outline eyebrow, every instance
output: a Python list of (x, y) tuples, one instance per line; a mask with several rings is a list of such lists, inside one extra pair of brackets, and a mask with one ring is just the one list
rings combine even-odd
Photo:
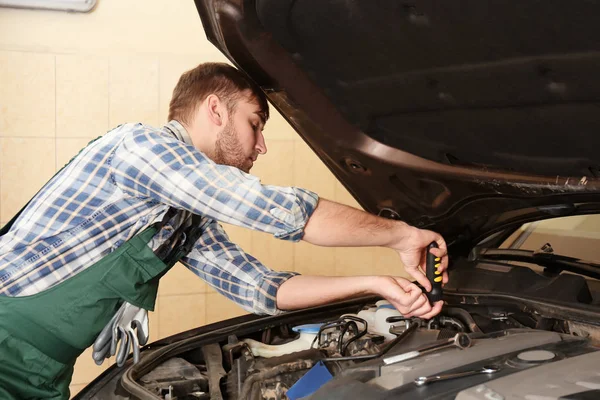
[(265, 123), (266, 125), (266, 120), (264, 114), (264, 112), (260, 111), (254, 111), (254, 114), (258, 115), (264, 127)]

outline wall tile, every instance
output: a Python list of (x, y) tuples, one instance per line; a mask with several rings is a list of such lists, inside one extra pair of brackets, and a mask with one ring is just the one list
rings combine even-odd
[(295, 145), (293, 141), (272, 140), (272, 141), (267, 140), (267, 154), (259, 156), (251, 172), (253, 175), (258, 176), (263, 184), (267, 185), (290, 186), (294, 186), (294, 173)]
[(139, 122), (157, 127), (158, 123), (158, 58), (139, 56), (141, 57), (111, 57), (110, 62), (109, 103), (109, 130), (120, 124), (131, 122)]
[[(260, 156), (258, 161), (251, 172), (260, 178), (262, 183), (267, 185), (290, 186), (294, 185), (294, 169), (295, 149), (294, 142), (290, 140), (267, 140), (267, 146), (268, 150), (267, 154)], [(294, 270), (294, 244), (290, 242), (275, 239), (271, 234), (260, 232), (252, 232), (252, 254), (264, 264), (270, 268), (277, 270), (285, 270), (289, 271)]]
[(77, 359), (71, 384), (75, 385), (78, 384), (85, 384), (89, 383), (109, 367), (113, 363), (106, 359), (103, 364), (99, 366), (95, 364), (94, 360), (92, 358), (92, 346), (84, 351)]
[(0, 146), (3, 150), (0, 159), (1, 202), (0, 219), (8, 222), (46, 182), (52, 177), (55, 166), (55, 139), (29, 138), (0, 138)]
[(207, 295), (210, 294), (219, 294), (219, 293), (216, 289), (209, 285), (207, 285), (207, 289), (206, 293)]
[(178, 295), (161, 297), (159, 304), (159, 336), (162, 338), (184, 331), (201, 326), (205, 325), (206, 319), (206, 294), (194, 294), (192, 295)]
[(102, 57), (75, 55), (56, 55), (56, 137), (80, 137), (93, 138), (104, 134), (108, 129), (108, 93), (109, 65), (107, 57)]
[(264, 132), (263, 133), (267, 142), (268, 147), (268, 141), (273, 140), (286, 140), (303, 141), (303, 140), (292, 127), (275, 108), (271, 104), (270, 109), (270, 117), (265, 126)]
[(73, 384), (69, 386), (70, 392), (70, 398), (72, 398), (80, 392), (83, 388), (87, 386), (87, 384)]
[(160, 322), (159, 311), (160, 297), (158, 297), (156, 301), (155, 308), (155, 312), (148, 312), (149, 322), (149, 339), (148, 343), (151, 343), (162, 338), (160, 335)]
[(296, 141), (295, 143), (295, 157), (294, 162), (295, 168), (294, 185), (303, 188), (311, 190), (317, 193), (320, 197), (328, 199), (334, 199), (335, 193), (335, 187), (336, 179), (323, 163), (306, 144)]
[[(374, 272), (378, 275), (383, 275), (398, 276), (408, 278), (410, 277), (406, 272), (403, 264), (397, 252), (392, 249), (380, 247), (381, 248), (375, 248), (374, 255)], [(409, 280), (413, 280), (412, 276)]]
[(294, 271), (294, 254), (297, 244), (290, 242), (276, 239), (270, 234), (259, 232), (252, 232), (252, 255), (258, 259), (262, 263), (270, 269), (282, 271)]
[(206, 295), (206, 324), (222, 321), (242, 315), (248, 314), (249, 313), (234, 302), (222, 295), (217, 293), (211, 293)]
[(335, 275), (335, 254), (333, 248), (321, 247), (312, 245), (306, 242), (298, 242), (294, 252), (294, 259), (295, 271), (305, 275)]
[(333, 250), (335, 254), (335, 275), (342, 276), (369, 275), (373, 275), (374, 273), (373, 263), (374, 259), (374, 248), (365, 247), (361, 248), (336, 248)]
[(185, 294), (192, 294), (205, 293), (207, 285), (203, 280), (182, 264), (178, 262), (167, 274), (161, 278), (159, 288), (159, 297)]
[(39, 137), (55, 137), (55, 56), (48, 54), (24, 53), (18, 52), (0, 51), (0, 113), (0, 136)]
[(252, 254), (253, 250), (252, 243), (252, 238), (253, 230), (245, 228), (228, 224), (222, 224), (223, 227), (228, 236), (231, 241), (239, 246), (246, 252)]
[(334, 197), (335, 201), (361, 210), (364, 210), (354, 198), (346, 189), (343, 184), (336, 180), (334, 189), (335, 195)]
[(205, 54), (212, 59), (222, 60), (226, 58), (207, 40), (194, 3), (183, 1), (171, 2), (159, 0), (100, 1), (93, 11), (86, 14), (78, 13), (34, 11), (29, 10), (3, 9), (0, 13), (0, 47), (23, 48), (38, 51), (50, 49), (59, 52), (75, 52), (96, 54), (103, 53), (140, 53), (159, 52), (173, 54), (188, 54), (192, 53)]

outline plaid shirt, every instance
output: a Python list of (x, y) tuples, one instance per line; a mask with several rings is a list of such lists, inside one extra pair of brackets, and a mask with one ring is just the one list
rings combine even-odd
[(262, 314), (277, 314), (276, 295), (278, 287), (296, 273), (270, 270), (229, 240), (219, 221), (270, 233), (281, 240), (300, 241), (304, 227), (319, 200), (316, 194), (300, 188), (262, 185), (259, 179), (230, 166), (218, 165), (194, 148), (186, 130), (176, 121), (172, 121), (160, 130), (140, 124), (128, 124), (119, 126), (86, 147), (36, 195), (8, 232), (0, 238), (0, 296), (24, 296), (39, 293), (83, 271), (155, 222), (160, 221), (170, 206), (181, 210), (152, 239), (150, 246), (155, 250), (182, 224), (190, 224), (192, 214), (202, 215), (203, 232), (191, 252), (180, 261), (218, 291), (251, 312)]

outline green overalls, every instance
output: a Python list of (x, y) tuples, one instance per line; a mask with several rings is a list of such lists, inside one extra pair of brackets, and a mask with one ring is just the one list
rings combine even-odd
[[(192, 225), (185, 231), (177, 230), (168, 242), (160, 246), (156, 254), (147, 245), (152, 238), (177, 210), (170, 209), (162, 221), (148, 228), (90, 267), (74, 276), (38, 294), (21, 297), (0, 296), (0, 399), (68, 399), (70, 383), (76, 358), (87, 348), (91, 346), (98, 334), (110, 320), (124, 301), (149, 310), (154, 310), (159, 280), (179, 259), (190, 251), (193, 244), (200, 234), (199, 217), (194, 215)], [(0, 237), (7, 232), (18, 215), (0, 231)]]

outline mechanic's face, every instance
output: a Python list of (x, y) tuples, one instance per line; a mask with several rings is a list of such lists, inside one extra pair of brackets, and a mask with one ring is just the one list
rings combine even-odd
[(253, 99), (245, 98), (237, 102), (234, 110), (230, 114), (226, 124), (218, 135), (215, 143), (214, 160), (216, 163), (234, 166), (247, 173), (250, 171), (259, 154), (265, 154), (267, 150), (263, 134), (264, 122), (259, 106)]

